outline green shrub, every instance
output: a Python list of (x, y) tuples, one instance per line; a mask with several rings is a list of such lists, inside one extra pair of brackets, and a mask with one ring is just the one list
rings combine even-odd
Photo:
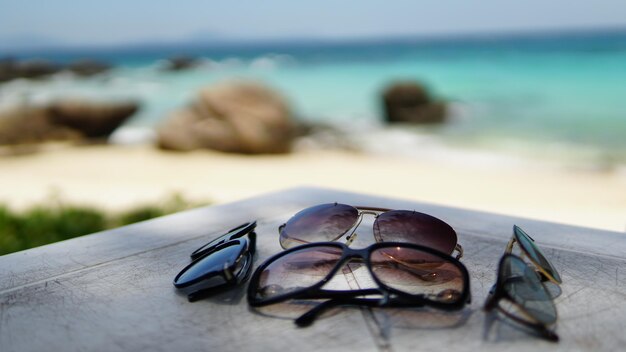
[(165, 210), (156, 206), (143, 206), (127, 211), (118, 216), (117, 225), (122, 226), (162, 216), (168, 214)]
[(133, 208), (124, 212), (112, 214), (108, 214), (97, 208), (86, 206), (71, 206), (65, 205), (56, 198), (46, 204), (35, 206), (23, 212), (14, 212), (5, 206), (0, 205), (0, 255), (35, 247), (108, 229), (150, 219), (191, 208), (202, 204), (188, 202), (178, 195), (174, 195), (158, 205), (145, 205)]
[(20, 250), (20, 249), (25, 248), (22, 240), (18, 233), (19, 219), (7, 208), (1, 205), (0, 206), (0, 255)]

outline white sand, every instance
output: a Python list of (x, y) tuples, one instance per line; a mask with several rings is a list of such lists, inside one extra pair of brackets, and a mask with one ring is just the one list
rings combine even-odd
[(90, 146), (54, 148), (43, 153), (13, 157), (0, 156), (0, 201), (17, 208), (22, 208), (57, 194), (67, 201), (85, 203), (115, 209), (125, 208), (134, 204), (159, 201), (176, 191), (191, 200), (207, 200), (215, 203), (228, 202), (264, 193), (302, 185), (311, 185), (428, 202), (446, 205), (624, 232), (626, 228), (626, 174), (618, 172), (570, 171), (562, 167), (528, 162), (503, 163), (497, 162), (463, 162), (453, 158), (442, 161), (438, 158), (409, 159), (367, 155), (348, 152), (300, 152), (289, 155), (271, 156), (242, 156), (203, 151), (188, 153), (161, 152), (150, 147)]

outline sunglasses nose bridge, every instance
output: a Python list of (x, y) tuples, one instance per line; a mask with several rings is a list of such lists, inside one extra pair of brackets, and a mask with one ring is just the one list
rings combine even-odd
[(368, 210), (361, 210), (359, 213), (360, 216), (367, 215), (373, 215), (375, 217), (379, 217), (377, 216), (381, 213), (379, 212)]
[(351, 262), (357, 259), (364, 261), (366, 260), (368, 253), (367, 248), (363, 249), (355, 249), (347, 247), (344, 249), (343, 258), (344, 256), (346, 262)]

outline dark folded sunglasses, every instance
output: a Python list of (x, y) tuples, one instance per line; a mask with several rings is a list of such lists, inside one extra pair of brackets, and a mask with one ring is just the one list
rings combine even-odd
[(458, 259), (462, 257), (463, 249), (457, 242), (457, 235), (453, 228), (443, 221), (430, 215), (414, 211), (404, 210), (394, 210), (383, 208), (365, 207), (336, 203), (329, 203), (315, 206), (300, 211), (279, 228), (281, 246), (286, 249), (299, 245), (314, 242), (337, 241), (344, 235), (347, 246), (351, 244), (355, 237), (355, 232), (362, 220), (364, 215), (372, 215), (376, 217), (373, 226), (374, 237), (376, 242), (403, 242), (426, 246), (447, 254), (451, 254), (456, 250)]
[[(412, 307), (429, 306), (446, 310), (458, 310), (470, 301), (469, 275), (464, 265), (454, 258), (431, 248), (408, 243), (392, 242), (376, 243), (364, 249), (352, 249), (342, 243), (334, 242), (322, 242), (303, 245), (281, 252), (267, 260), (257, 268), (248, 287), (248, 301), (251, 306), (258, 307), (291, 300), (327, 299), (324, 303), (319, 304), (294, 321), (299, 326), (308, 326), (326, 309), (341, 305), (352, 305), (378, 307)], [(359, 269), (359, 264), (366, 268), (375, 284), (373, 288), (350, 290), (332, 289), (333, 283), (329, 283), (341, 268), (345, 267), (349, 262), (351, 274)]]
[[(551, 341), (558, 341), (558, 335), (553, 331), (553, 327), (556, 323), (558, 313), (552, 299), (562, 292), (558, 286), (563, 281), (553, 265), (536, 245), (534, 240), (518, 226), (514, 224), (512, 237), (507, 245), (504, 256), (500, 260), (496, 284), (491, 289), (484, 307), (485, 311), (496, 309), (511, 319), (537, 332), (541, 336)], [(515, 243), (519, 245), (522, 257), (511, 254)], [(549, 283), (559, 291), (555, 293), (547, 289)], [(528, 265), (522, 258), (527, 258), (533, 266)]]
[(256, 249), (256, 234), (254, 230), (257, 222), (243, 224), (230, 230), (225, 234), (196, 249), (190, 256), (193, 261), (175, 276), (173, 284), (177, 288), (188, 294), (189, 301), (194, 301), (235, 286), (247, 280), (250, 276), (253, 259)]
[(542, 337), (553, 342), (557, 342), (559, 338), (552, 328), (557, 322), (557, 311), (550, 294), (542, 283), (540, 277), (534, 269), (517, 256), (512, 254), (505, 254), (500, 260), (496, 284), (492, 288), (489, 294), (484, 307), (485, 311), (496, 309), (512, 320), (535, 331)]

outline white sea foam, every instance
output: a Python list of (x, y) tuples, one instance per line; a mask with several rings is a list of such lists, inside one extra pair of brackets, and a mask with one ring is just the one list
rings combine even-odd
[(120, 145), (132, 145), (151, 144), (156, 141), (156, 134), (153, 128), (149, 127), (135, 127), (125, 126), (117, 129), (109, 138), (109, 142), (113, 144)]
[(277, 68), (295, 64), (295, 59), (289, 55), (277, 54), (268, 54), (254, 59), (250, 62), (250, 66), (252, 69), (271, 70), (277, 69)]

